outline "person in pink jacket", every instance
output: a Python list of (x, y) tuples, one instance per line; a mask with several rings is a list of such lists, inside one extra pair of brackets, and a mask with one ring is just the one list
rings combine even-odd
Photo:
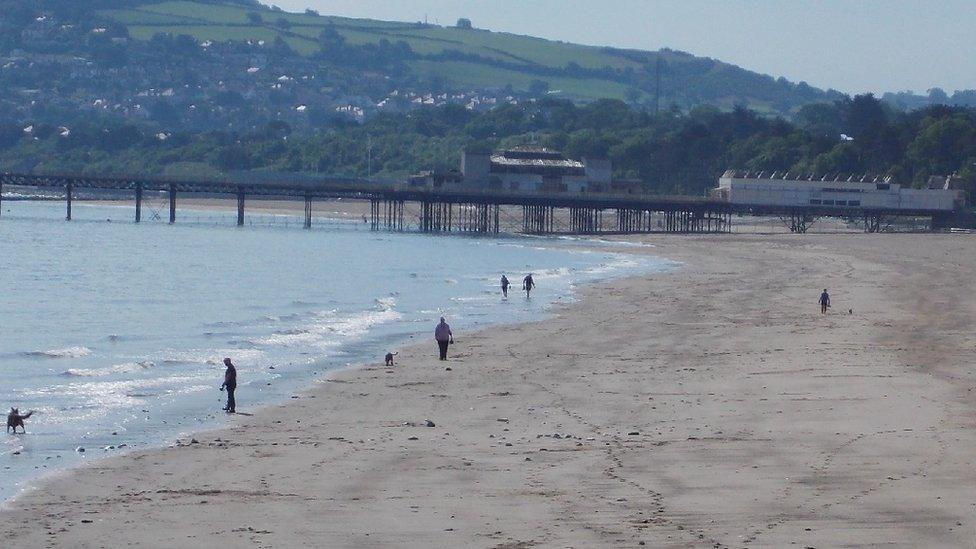
[(448, 325), (443, 317), (441, 317), (440, 322), (435, 329), (435, 340), (437, 341), (439, 348), (439, 359), (443, 361), (447, 359), (448, 346), (453, 343), (453, 335), (449, 325)]

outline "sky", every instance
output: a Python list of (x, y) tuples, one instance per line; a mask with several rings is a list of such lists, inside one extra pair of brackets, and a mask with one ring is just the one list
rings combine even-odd
[(735, 64), (749, 70), (849, 93), (900, 91), (924, 92), (938, 86), (950, 94), (957, 89), (976, 89), (976, 0), (595, 0), (261, 0), (289, 11), (318, 10), (321, 14), (411, 22), (424, 20), (452, 26), (459, 17), (470, 18), (475, 27), (585, 44), (652, 50), (666, 47)]

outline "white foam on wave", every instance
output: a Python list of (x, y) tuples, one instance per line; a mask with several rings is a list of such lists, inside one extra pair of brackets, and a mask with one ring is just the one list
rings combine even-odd
[(75, 377), (101, 377), (116, 374), (144, 371), (154, 367), (156, 363), (149, 361), (141, 361), (139, 362), (130, 362), (119, 364), (104, 368), (82, 369), (69, 369), (65, 371), (63, 375)]
[(91, 354), (92, 350), (83, 346), (74, 346), (65, 348), (42, 351), (35, 351), (24, 353), (25, 355), (30, 356), (53, 358), (77, 358), (87, 356)]
[[(556, 282), (567, 280), (571, 281), (577, 273), (576, 268), (566, 267), (559, 267), (555, 268), (545, 269), (537, 272), (533, 272), (533, 278), (535, 282), (543, 281), (551, 285)], [(522, 288), (521, 280), (517, 285), (513, 284), (513, 287)]]
[(552, 237), (528, 235), (526, 237), (539, 238), (553, 238), (557, 240), (585, 245), (597, 245), (611, 247), (648, 248), (655, 248), (656, 246), (650, 243), (625, 240), (612, 240), (595, 237), (563, 235)]
[(166, 364), (199, 364), (213, 366), (220, 366), (224, 357), (232, 357), (235, 361), (255, 362), (264, 356), (264, 351), (257, 349), (222, 348), (220, 349), (199, 349), (177, 350), (167, 350), (153, 355), (150, 360)]
[(450, 298), (450, 301), (458, 303), (491, 303), (497, 300), (495, 296), (494, 291), (493, 293), (480, 296), (459, 296)]
[(322, 350), (333, 349), (351, 340), (364, 336), (375, 326), (396, 321), (402, 318), (402, 314), (394, 310), (397, 301), (392, 297), (375, 299), (377, 306), (375, 310), (346, 314), (341, 314), (334, 310), (323, 312), (316, 316), (316, 320), (297, 329), (284, 330), (266, 337), (249, 340), (252, 344), (260, 346), (282, 346), (286, 347), (301, 346), (315, 347)]
[(214, 374), (209, 371), (144, 379), (108, 380), (87, 380), (79, 379), (65, 383), (24, 390), (21, 394), (22, 398), (38, 401), (50, 401), (56, 399), (66, 405), (43, 414), (44, 423), (55, 424), (71, 421), (90, 420), (104, 416), (113, 410), (134, 407), (141, 404), (144, 395), (161, 393), (170, 396), (191, 393), (213, 388)]

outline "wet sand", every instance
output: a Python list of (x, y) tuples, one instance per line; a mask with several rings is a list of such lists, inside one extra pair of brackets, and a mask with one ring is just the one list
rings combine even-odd
[[(976, 312), (976, 245), (969, 235), (836, 235), (642, 237), (658, 247), (630, 249), (683, 262), (676, 271), (597, 286), (544, 322), (457, 335), (448, 363), (438, 362), (433, 340), (400, 352), (396, 368), (373, 365), (340, 373), (284, 403), (233, 418), (226, 429), (197, 434), (173, 447), (102, 460), (47, 481), (0, 513), (4, 538), (11, 547), (229, 546), (290, 547), (707, 547), (971, 547), (976, 536), (976, 408), (973, 329)], [(824, 286), (832, 291), (832, 313), (821, 317), (816, 300)], [(247, 391), (238, 391), (239, 409), (247, 411)]]

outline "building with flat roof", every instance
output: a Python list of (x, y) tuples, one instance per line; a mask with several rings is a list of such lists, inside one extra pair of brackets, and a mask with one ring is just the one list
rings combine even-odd
[(612, 164), (608, 159), (590, 159), (574, 160), (568, 158), (560, 152), (542, 147), (517, 147), (492, 153), (463, 152), (461, 162), (461, 171), (464, 187), (492, 190), (553, 193), (609, 192), (611, 188)]
[(826, 210), (836, 210), (842, 214), (844, 210), (931, 211), (951, 212), (961, 207), (964, 201), (964, 193), (960, 190), (947, 188), (917, 189), (903, 186), (886, 177), (840, 175), (817, 177), (811, 175), (801, 176), (784, 172), (754, 172), (739, 170), (728, 170), (719, 178), (719, 187), (712, 191), (712, 196), (737, 204), (761, 207), (815, 207)]

